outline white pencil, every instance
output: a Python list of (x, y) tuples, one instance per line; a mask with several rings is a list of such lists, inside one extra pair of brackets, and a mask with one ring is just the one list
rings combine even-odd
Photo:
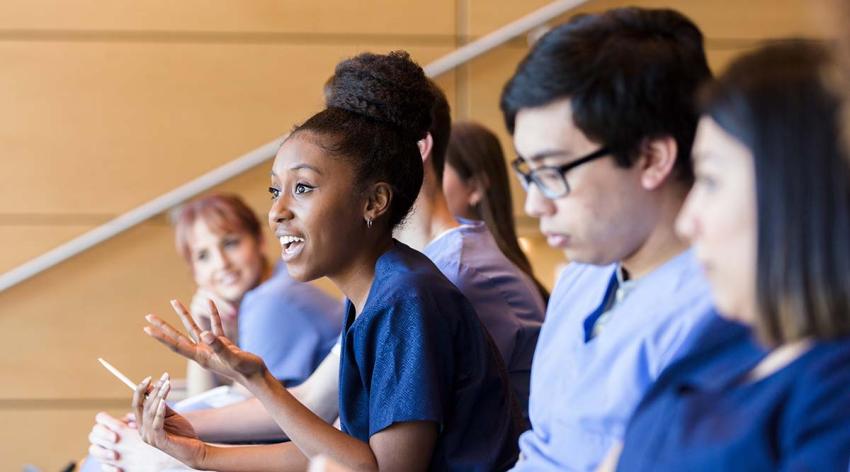
[(116, 377), (120, 380), (132, 390), (135, 392), (136, 386), (131, 380), (105, 360), (102, 358), (98, 358), (98, 361), (110, 372)]

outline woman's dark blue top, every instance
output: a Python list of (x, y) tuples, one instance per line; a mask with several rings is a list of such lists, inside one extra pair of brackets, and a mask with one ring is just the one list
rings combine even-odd
[(850, 338), (815, 343), (809, 350), (783, 368), (759, 380), (747, 381), (746, 376), (767, 353), (754, 342), (748, 329), (740, 325), (717, 318), (709, 326), (692, 354), (671, 366), (663, 373), (638, 407), (628, 426), (618, 467), (619, 471), (847, 471), (850, 464)]
[(521, 416), (510, 390), (506, 372), (496, 348), (467, 299), (440, 272), (426, 256), (396, 241), (393, 247), (377, 260), (374, 279), (364, 309), (356, 318), (353, 305), (348, 301), (343, 333), (340, 367), (340, 418), (343, 431), (364, 441), (395, 423), (415, 421), (437, 422), (439, 434), (430, 464), (430, 470), (494, 471), (508, 469), (517, 459), (518, 420)]

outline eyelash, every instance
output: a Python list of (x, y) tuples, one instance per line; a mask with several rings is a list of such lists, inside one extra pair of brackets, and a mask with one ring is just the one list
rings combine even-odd
[[(296, 195), (302, 195), (311, 192), (315, 187), (306, 184), (300, 183), (296, 183), (294, 187), (293, 193)], [(276, 200), (280, 195), (281, 190), (277, 188), (273, 187), (269, 187), (268, 191), (271, 195), (271, 200)]]
[[(315, 188), (311, 186), (306, 184), (301, 183), (297, 183), (294, 188), (294, 193), (297, 195), (308, 193), (314, 189)], [(304, 189), (304, 190), (299, 192), (299, 189)]]

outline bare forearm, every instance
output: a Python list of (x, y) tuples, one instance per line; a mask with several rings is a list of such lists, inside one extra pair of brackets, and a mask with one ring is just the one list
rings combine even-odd
[(265, 409), (261, 402), (254, 397), (235, 404), (223, 407), (185, 413), (185, 415), (197, 433), (203, 440), (216, 442), (257, 441), (279, 439), (285, 436), (278, 425)]
[[(259, 400), (253, 398), (236, 404), (220, 408), (187, 413), (187, 417), (201, 438), (208, 441), (251, 441), (279, 439), (285, 436), (278, 425)], [(332, 351), (310, 377), (303, 383), (289, 390), (296, 399), (329, 424), (333, 423), (338, 415), (338, 382), (339, 356)]]
[(339, 463), (356, 470), (377, 470), (377, 459), (368, 443), (361, 441), (338, 430), (313, 413), (284, 388), (267, 371), (261, 376), (246, 380), (245, 385), (266, 408), (276, 422), (299, 450), (308, 458), (322, 454)]
[(205, 470), (213, 470), (227, 472), (258, 471), (256, 472), (273, 471), (282, 472), (307, 470), (309, 463), (305, 456), (291, 443), (281, 443), (283, 444), (248, 446), (225, 447), (212, 445), (207, 445), (205, 449), (206, 453), (201, 461), (195, 466)]

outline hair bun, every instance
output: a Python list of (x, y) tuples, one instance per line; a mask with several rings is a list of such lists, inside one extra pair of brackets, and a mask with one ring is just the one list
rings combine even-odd
[(434, 100), (430, 82), (421, 67), (411, 60), (409, 54), (403, 51), (395, 51), (385, 55), (364, 53), (338, 63), (331, 83), (326, 105), (330, 108), (338, 108), (382, 122), (390, 124), (418, 140), (428, 132), (431, 124), (431, 110)]

